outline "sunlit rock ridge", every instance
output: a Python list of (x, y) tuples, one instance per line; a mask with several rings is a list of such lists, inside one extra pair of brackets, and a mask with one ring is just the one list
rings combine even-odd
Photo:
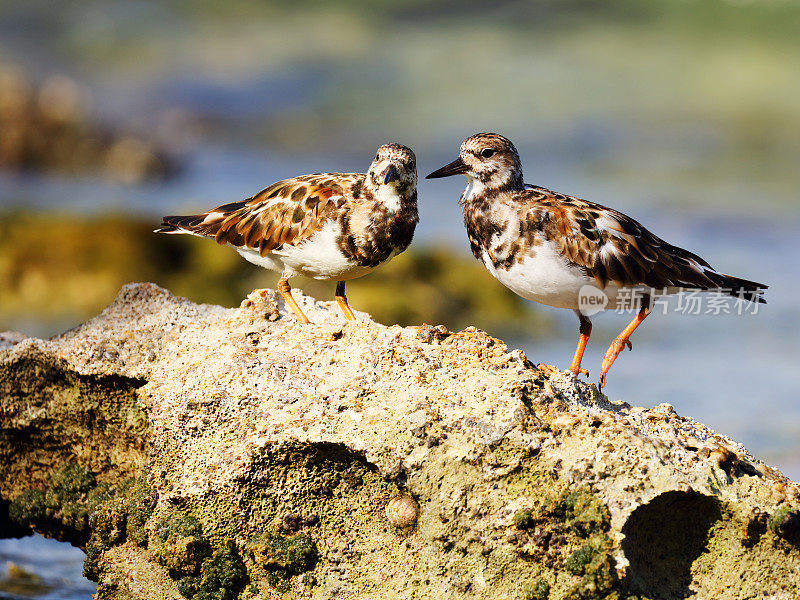
[[(612, 401), (568, 373), (540, 369), (522, 353), (472, 327), (452, 334), (442, 327), (385, 327), (360, 314), (358, 322), (345, 322), (333, 303), (296, 295), (312, 325), (296, 324), (275, 292), (257, 289), (237, 308), (194, 304), (152, 284), (131, 284), (96, 318), (51, 340), (0, 334), (0, 533), (19, 536), (34, 530), (86, 549), (86, 575), (97, 581), (99, 599), (412, 598), (549, 599), (576, 598), (793, 598), (800, 589), (800, 488), (775, 469), (754, 458), (742, 446), (664, 405), (647, 410)], [(646, 373), (642, 375), (641, 403), (648, 404)]]

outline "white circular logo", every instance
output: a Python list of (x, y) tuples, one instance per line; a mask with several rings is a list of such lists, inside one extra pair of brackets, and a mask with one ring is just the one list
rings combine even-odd
[(579, 289), (578, 304), (578, 311), (585, 316), (591, 316), (604, 310), (608, 304), (609, 300), (606, 294), (598, 288), (592, 285), (584, 285)]

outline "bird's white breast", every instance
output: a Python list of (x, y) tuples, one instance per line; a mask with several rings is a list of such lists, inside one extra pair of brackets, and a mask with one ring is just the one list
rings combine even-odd
[(467, 202), (471, 199), (472, 196), (478, 193), (483, 191), (483, 184), (478, 180), (468, 176), (466, 176), (467, 181), (467, 185), (462, 195), (462, 201)]
[(379, 185), (374, 195), (375, 199), (382, 203), (389, 211), (394, 212), (400, 210), (402, 200), (396, 189), (393, 185)]
[(300, 275), (316, 279), (324, 279), (346, 280), (362, 276), (369, 272), (371, 268), (361, 266), (344, 255), (338, 244), (338, 238), (341, 233), (341, 226), (338, 222), (330, 220), (321, 229), (306, 239), (295, 245), (287, 244), (265, 256), (261, 256), (256, 249), (237, 248), (238, 252), (247, 260), (261, 267), (284, 273), (289, 276)]
[(552, 306), (563, 308), (577, 309), (580, 290), (584, 285), (594, 285), (594, 279), (589, 277), (578, 268), (570, 264), (557, 250), (552, 242), (544, 241), (542, 243), (531, 248), (520, 262), (515, 260), (508, 269), (503, 266), (495, 267), (488, 252), (484, 250), (483, 261), (490, 273), (504, 285), (524, 298)]

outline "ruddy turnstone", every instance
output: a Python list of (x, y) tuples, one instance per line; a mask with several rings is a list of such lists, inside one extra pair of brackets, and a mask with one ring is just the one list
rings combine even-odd
[(391, 143), (380, 147), (366, 174), (356, 173), (322, 173), (301, 176), (276, 182), (248, 199), (223, 205), (199, 215), (164, 217), (158, 233), (185, 233), (215, 239), (218, 243), (232, 247), (247, 260), (259, 266), (282, 273), (277, 288), (287, 304), (302, 323), (310, 322), (292, 296), (288, 279), (297, 275), (318, 279), (337, 281), (335, 297), (348, 321), (356, 319), (345, 296), (345, 281), (363, 276), (405, 250), (411, 242), (418, 219), (416, 186), (417, 176), (414, 152), (405, 146)]
[(697, 255), (667, 243), (621, 212), (601, 205), (525, 183), (517, 150), (510, 140), (496, 133), (479, 133), (464, 140), (457, 160), (426, 176), (434, 179), (463, 173), (467, 178), (468, 184), (460, 199), (472, 252), (500, 282), (522, 297), (552, 306), (574, 309), (580, 321), (578, 345), (569, 369), (575, 374), (589, 374), (580, 364), (592, 329), (591, 320), (580, 309), (580, 297), (592, 286), (607, 298), (606, 309), (616, 308), (623, 296), (636, 299), (637, 315), (611, 344), (602, 363), (599, 385), (604, 386), (607, 372), (625, 346), (632, 347), (628, 338), (650, 313), (653, 291), (669, 294), (687, 290), (720, 290), (749, 301), (764, 303), (763, 292), (765, 285), (720, 273)]

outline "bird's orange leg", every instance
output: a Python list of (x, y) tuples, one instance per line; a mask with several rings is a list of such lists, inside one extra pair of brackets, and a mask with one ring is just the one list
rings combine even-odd
[(649, 302), (649, 298), (643, 305), (639, 312), (636, 316), (611, 344), (604, 357), (601, 368), (601, 373), (598, 385), (602, 388), (605, 384), (606, 375), (618, 356), (625, 347), (632, 349), (632, 345), (629, 339), (632, 334), (650, 313)]
[(592, 325), (588, 318), (587, 318), (578, 312), (578, 316), (580, 320), (579, 339), (577, 347), (571, 364), (568, 370), (572, 372), (576, 376), (580, 374), (588, 376), (589, 374), (588, 370), (581, 368), (581, 363), (585, 350), (587, 344), (591, 334), (592, 329)]
[(311, 323), (305, 315), (291, 294), (291, 288), (286, 277), (282, 276), (278, 282), (277, 286), (278, 290), (291, 310), (296, 316), (299, 322), (306, 324)]
[(337, 284), (335, 295), (337, 301), (346, 318), (351, 321), (357, 320), (351, 308), (348, 303), (345, 293), (345, 282), (340, 280)]

